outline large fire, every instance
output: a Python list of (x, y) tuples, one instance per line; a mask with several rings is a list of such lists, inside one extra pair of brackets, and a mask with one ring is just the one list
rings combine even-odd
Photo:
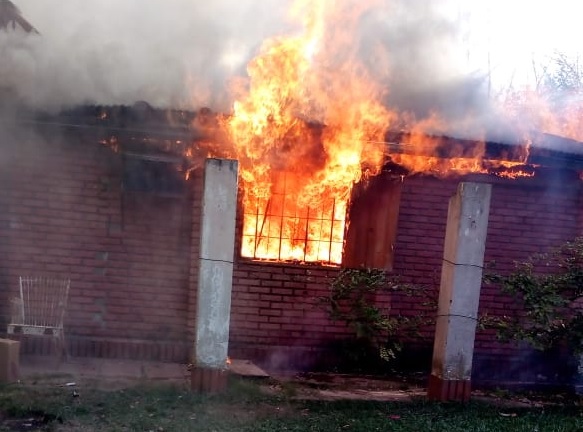
[(244, 214), (242, 248), (242, 256), (266, 259), (284, 259), (340, 263), (341, 259), (347, 207), (353, 185), (362, 178), (364, 166), (369, 174), (377, 174), (383, 159), (383, 149), (366, 143), (383, 140), (385, 131), (394, 116), (380, 102), (382, 91), (368, 75), (366, 69), (358, 62), (355, 50), (350, 49), (350, 39), (359, 16), (367, 8), (354, 5), (342, 7), (325, 0), (311, 1), (297, 1), (293, 8), (294, 17), (301, 23), (302, 32), (295, 37), (270, 39), (264, 44), (260, 55), (248, 65), (249, 89), (235, 104), (233, 115), (226, 120), (225, 124), (239, 160), (244, 191), (243, 204)]
[[(295, 36), (274, 38), (264, 42), (259, 55), (247, 65), (248, 80), (238, 87), (232, 115), (223, 118), (221, 124), (234, 148), (234, 155), (239, 159), (244, 195), (242, 199), (243, 211), (242, 256), (260, 259), (341, 263), (347, 212), (353, 186), (367, 176), (377, 174), (388, 159), (410, 171), (437, 174), (491, 173), (493, 167), (503, 177), (533, 176), (533, 172), (520, 169), (528, 155), (528, 146), (519, 154), (504, 160), (485, 160), (485, 144), (479, 142), (470, 149), (449, 147), (445, 158), (438, 150), (440, 140), (429, 138), (429, 131), (446, 132), (447, 128), (436, 114), (424, 121), (413, 121), (405, 115), (389, 111), (381, 101), (387, 90), (374, 79), (358, 57), (358, 44), (353, 40), (361, 15), (375, 6), (369, 2), (318, 0), (295, 0), (290, 14), (300, 29)], [(404, 127), (409, 131), (408, 138), (399, 142), (399, 149), (391, 149), (386, 140), (386, 130)]]

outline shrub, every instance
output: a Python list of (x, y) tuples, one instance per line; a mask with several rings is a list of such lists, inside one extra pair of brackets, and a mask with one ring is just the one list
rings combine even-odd
[[(420, 335), (419, 331), (421, 327), (432, 322), (436, 303), (435, 292), (424, 287), (401, 283), (398, 277), (388, 277), (384, 271), (375, 269), (343, 269), (331, 283), (329, 295), (320, 300), (326, 308), (331, 319), (344, 321), (353, 331), (356, 341), (361, 345), (377, 351), (381, 358), (388, 361), (394, 359), (405, 341)], [(398, 313), (392, 314), (390, 310), (383, 310), (375, 304), (376, 294), (380, 291), (388, 291), (418, 298), (419, 302), (426, 306), (427, 312), (420, 311), (413, 317), (402, 315)]]
[(516, 316), (505, 316), (491, 322), (490, 325), (497, 328), (500, 339), (505, 340), (513, 339), (526, 341), (535, 348), (542, 350), (550, 349), (566, 343), (573, 353), (583, 353), (583, 338), (583, 236), (567, 242), (547, 253), (534, 255), (525, 261), (515, 263), (514, 271), (506, 276), (492, 274), (486, 275), (486, 281), (501, 284), (502, 291), (518, 298), (524, 306), (524, 313)]

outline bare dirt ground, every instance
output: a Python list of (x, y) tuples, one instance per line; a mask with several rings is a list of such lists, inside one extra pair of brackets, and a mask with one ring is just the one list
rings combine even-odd
[(415, 398), (423, 397), (426, 389), (416, 384), (409, 383), (405, 381), (371, 376), (324, 373), (302, 373), (304, 374), (288, 375), (282, 374), (274, 376), (270, 387), (272, 391), (280, 391), (290, 394), (293, 398), (319, 400), (364, 400), (387, 401), (409, 401)]

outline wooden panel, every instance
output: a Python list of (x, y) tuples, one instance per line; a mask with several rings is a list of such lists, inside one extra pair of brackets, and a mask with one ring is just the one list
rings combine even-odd
[(396, 239), (396, 235), (401, 189), (401, 180), (384, 173), (371, 179), (367, 184), (359, 184), (354, 189), (348, 216), (348, 226), (345, 239), (343, 262), (343, 267), (352, 268), (374, 268), (392, 270), (394, 244)]

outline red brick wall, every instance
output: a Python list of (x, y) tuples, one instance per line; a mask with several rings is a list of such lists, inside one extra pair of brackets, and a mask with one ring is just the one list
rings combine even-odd
[[(581, 209), (581, 182), (576, 178), (568, 177), (560, 178), (550, 172), (531, 182), (507, 182), (494, 186), (493, 190), (486, 250), (486, 262), (495, 262), (494, 271), (505, 273), (512, 271), (514, 260), (523, 260), (534, 253), (545, 252), (550, 246), (555, 246), (582, 234), (580, 221)], [(476, 352), (479, 358), (483, 358), (485, 362), (481, 372), (482, 379), (488, 380), (495, 376), (499, 376), (500, 370), (507, 370), (506, 379), (514, 381), (531, 380), (527, 369), (541, 366), (543, 362), (539, 360), (526, 360), (533, 355), (526, 346), (514, 343), (502, 344), (496, 341), (495, 334), (493, 330), (485, 330), (477, 333), (476, 344)], [(501, 294), (496, 287), (484, 285), (481, 292), (480, 305), (481, 313), (491, 315), (510, 315), (520, 313), (520, 306), (515, 299)], [(496, 355), (506, 357), (505, 361), (495, 360)], [(542, 370), (538, 375), (547, 374)]]
[[(235, 268), (231, 333), (231, 348), (238, 355), (255, 357), (272, 366), (300, 364), (310, 364), (309, 359), (331, 340), (348, 336), (350, 332), (339, 324), (331, 323), (316, 302), (317, 297), (326, 294), (328, 282), (336, 273), (335, 269), (305, 265), (255, 263), (239, 258)], [(524, 259), (531, 254), (573, 238), (581, 233), (580, 216), (581, 201), (579, 180), (573, 177), (559, 179), (547, 174), (534, 179), (507, 180), (478, 177), (473, 180), (493, 182), (492, 199), (485, 262), (497, 261), (496, 271), (505, 272), (511, 270), (513, 261)], [(449, 198), (455, 193), (459, 180), (447, 180), (423, 177), (410, 177), (403, 181), (393, 273), (401, 276), (404, 280), (438, 289), (439, 283)], [(480, 312), (492, 315), (507, 314), (518, 307), (511, 299), (499, 293), (496, 288), (485, 286), (481, 295)], [(491, 331), (478, 331), (475, 352), (487, 354), (517, 355), (518, 347), (514, 344), (500, 344)], [(416, 315), (425, 306), (412, 297), (380, 295), (376, 302), (392, 311), (408, 315)], [(433, 328), (426, 328), (420, 345), (432, 346)]]
[(297, 362), (310, 363), (313, 352), (329, 339), (348, 335), (347, 330), (329, 320), (325, 312), (318, 304), (318, 298), (325, 295), (331, 278), (337, 274), (337, 268), (325, 268), (318, 266), (269, 263), (261, 263), (239, 258), (235, 265), (233, 287), (231, 325), (230, 329), (231, 349), (233, 355), (246, 357), (250, 356), (269, 362), (271, 367), (283, 367)]
[[(65, 323), (72, 354), (186, 360), (194, 339), (202, 183), (202, 171), (195, 171), (183, 196), (164, 197), (156, 194), (123, 192), (121, 186), (122, 168), (120, 155), (90, 139), (52, 132), (43, 133), (44, 140), (30, 133), (13, 135), (11, 140), (2, 139), (0, 157), (0, 324), (8, 323), (8, 299), (16, 294), (18, 275), (29, 274), (63, 275), (72, 278), (69, 312)], [(261, 359), (274, 367), (310, 363), (328, 343), (351, 335), (340, 323), (331, 323), (316, 299), (326, 294), (330, 281), (339, 271), (334, 267), (254, 262), (240, 257), (236, 246), (231, 323), (231, 356)], [(517, 181), (486, 179), (494, 182), (485, 261), (497, 260), (499, 271), (509, 271), (513, 261), (581, 234), (581, 203), (579, 179), (547, 176)], [(438, 287), (449, 197), (455, 193), (458, 181), (410, 176), (403, 182), (393, 271), (410, 282)], [(507, 313), (518, 306), (491, 287), (483, 287), (480, 310), (492, 314)], [(515, 346), (496, 343), (493, 333), (479, 332), (476, 342), (476, 353), (509, 355), (517, 352)], [(395, 312), (414, 315), (422, 305), (408, 297), (380, 295), (377, 302)], [(430, 346), (433, 328), (427, 328), (422, 343)], [(25, 349), (47, 351), (46, 345), (29, 345)]]
[[(190, 192), (181, 197), (163, 197), (150, 194), (124, 193), (121, 188), (122, 164), (120, 155), (90, 139), (80, 139), (51, 130), (41, 136), (29, 132), (13, 134), (10, 140), (3, 137), (0, 161), (0, 280), (1, 294), (0, 323), (8, 322), (7, 299), (17, 294), (19, 275), (42, 275), (67, 277), (71, 279), (69, 305), (65, 323), (71, 354), (185, 359), (191, 236), (192, 198)], [(27, 344), (24, 350), (44, 350), (41, 345)]]

